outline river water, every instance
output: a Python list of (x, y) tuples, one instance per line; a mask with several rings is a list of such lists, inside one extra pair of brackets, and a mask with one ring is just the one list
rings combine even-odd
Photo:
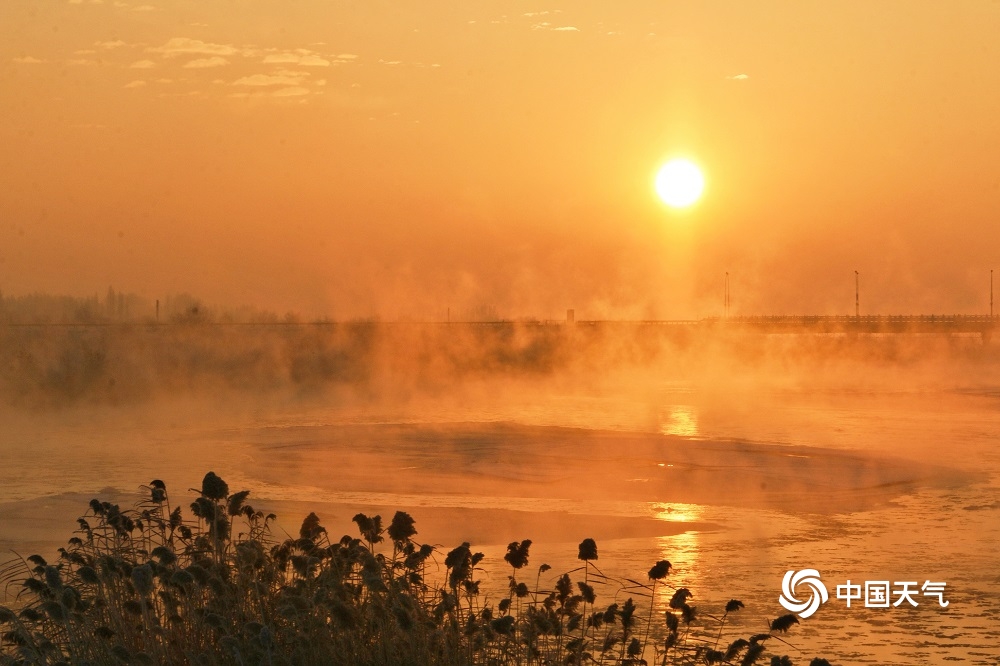
[[(66, 410), (56, 417), (8, 413), (0, 446), (0, 544), (5, 550), (49, 552), (65, 540), (91, 495), (130, 498), (139, 484), (163, 477), (174, 495), (197, 485), (203, 472), (214, 468), (231, 484), (252, 490), (251, 501), (290, 517), (281, 524), (291, 532), (305, 510), (318, 511), (332, 534), (351, 531), (353, 511), (410, 510), (422, 535), (447, 548), (468, 539), (487, 554), (483, 588), (498, 598), (507, 582), (502, 557), (507, 541), (532, 538), (531, 567), (546, 562), (557, 572), (574, 568), (580, 535), (597, 538), (602, 572), (613, 578), (645, 580), (645, 572), (660, 558), (673, 562), (669, 585), (692, 589), (696, 607), (714, 614), (732, 597), (747, 606), (728, 621), (722, 642), (766, 630), (766, 620), (787, 613), (777, 602), (786, 570), (817, 569), (831, 596), (813, 617), (802, 619), (779, 648), (799, 664), (821, 655), (836, 663), (907, 664), (945, 663), (1000, 664), (1000, 386), (977, 381), (859, 383), (814, 381), (744, 385), (646, 377), (638, 391), (632, 383), (505, 390), (501, 398), (474, 391), (465, 398), (414, 398), (402, 404), (313, 402), (220, 410), (179, 403), (142, 410)], [(836, 586), (870, 581), (943, 583), (947, 607), (921, 592), (912, 597), (918, 604), (874, 608), (837, 598)], [(673, 590), (662, 585), (655, 601), (662, 610)], [(598, 590), (609, 604), (617, 589)]]

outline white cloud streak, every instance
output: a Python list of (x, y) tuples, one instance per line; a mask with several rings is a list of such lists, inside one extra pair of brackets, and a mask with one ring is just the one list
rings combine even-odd
[(146, 49), (147, 52), (158, 53), (168, 58), (184, 55), (203, 55), (230, 56), (240, 54), (241, 50), (231, 45), (211, 43), (200, 40), (183, 37), (176, 37), (167, 41), (164, 45), (157, 47), (150, 47)]
[(301, 66), (316, 67), (325, 67), (331, 65), (330, 61), (314, 53), (298, 53), (286, 52), (284, 53), (270, 54), (264, 58), (263, 63), (268, 64), (296, 64)]
[(210, 68), (214, 67), (225, 66), (229, 64), (228, 60), (219, 56), (214, 56), (214, 57), (191, 60), (183, 65), (184, 68)]
[(290, 97), (301, 96), (310, 94), (309, 90), (303, 87), (296, 86), (294, 87), (289, 87), (277, 90), (271, 94), (275, 97)]
[(234, 81), (232, 85), (257, 86), (272, 86), (279, 85), (292, 87), (300, 85), (305, 79), (305, 75), (292, 75), (285, 73), (273, 75), (261, 74), (257, 74), (246, 76)]

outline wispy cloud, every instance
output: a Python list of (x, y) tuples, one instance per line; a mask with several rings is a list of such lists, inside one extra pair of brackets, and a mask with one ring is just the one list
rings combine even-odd
[(269, 54), (264, 58), (263, 63), (268, 64), (296, 64), (302, 66), (318, 66), (323, 67), (331, 65), (330, 61), (314, 53), (299, 51), (297, 52), (288, 52)]
[(21, 64), (40, 64), (46, 62), (45, 60), (39, 59), (32, 56), (25, 56), (21, 57), (14, 57), (12, 60), (13, 62)]
[(215, 56), (208, 58), (204, 58), (192, 60), (183, 65), (184, 68), (207, 68), (223, 66), (230, 64), (228, 60), (219, 56)]
[(740, 73), (732, 76), (725, 77), (729, 80), (744, 81), (750, 79), (749, 75), (744, 73)]
[(306, 95), (310, 94), (311, 91), (306, 88), (298, 86), (294, 86), (277, 90), (272, 93), (272, 96), (277, 97), (293, 97)]
[(157, 47), (150, 47), (145, 50), (152, 53), (159, 53), (168, 58), (183, 55), (206, 55), (229, 56), (241, 53), (241, 49), (231, 45), (206, 42), (201, 40), (183, 37), (176, 37), (167, 41), (164, 45)]
[(298, 54), (286, 52), (284, 53), (276, 53), (267, 55), (262, 62), (265, 64), (291, 64), (298, 63), (301, 56)]
[(98, 47), (106, 50), (110, 50), (118, 48), (123, 46), (127, 46), (126, 42), (119, 40), (115, 40), (113, 41), (97, 41), (94, 45)]
[(152, 68), (156, 66), (155, 62), (148, 60), (141, 60), (133, 62), (129, 67), (136, 69), (145, 69)]
[(330, 61), (323, 58), (317, 55), (302, 56), (304, 57), (297, 63), (301, 66), (320, 67), (325, 67), (330, 65)]
[(279, 85), (292, 87), (299, 86), (306, 79), (306, 75), (302, 74), (281, 73), (272, 75), (262, 74), (257, 74), (246, 76), (234, 81), (232, 85), (257, 86), (274, 86)]
[(564, 32), (579, 32), (579, 29), (573, 26), (555, 26), (548, 22), (535, 23), (531, 26), (533, 30), (544, 30)]
[(134, 80), (123, 86), (125, 88), (136, 88), (143, 87), (147, 85), (146, 81), (142, 80)]

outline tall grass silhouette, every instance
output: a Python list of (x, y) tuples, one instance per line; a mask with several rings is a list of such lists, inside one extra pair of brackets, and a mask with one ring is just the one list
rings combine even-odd
[[(495, 603), (480, 589), (483, 555), (464, 543), (446, 553), (416, 540), (415, 521), (405, 512), (396, 512), (387, 528), (379, 516), (355, 515), (359, 537), (345, 536), (333, 542), (315, 512), (304, 518), (297, 537), (277, 539), (271, 529), (276, 516), (252, 509), (247, 490), (232, 493), (224, 480), (209, 471), (190, 506), (191, 519), (170, 502), (165, 485), (158, 479), (143, 487), (145, 496), (132, 510), (94, 499), (54, 564), (37, 555), (8, 563), (0, 573), (12, 603), (0, 609), (0, 664), (20, 665), (149, 664), (260, 665), (308, 664), (379, 665), (411, 664), (524, 666), (558, 664), (755, 664), (765, 659), (766, 645), (797, 621), (791, 614), (775, 619), (767, 632), (722, 643), (727, 616), (744, 608), (738, 600), (729, 601), (723, 615), (697, 627), (689, 589), (676, 587), (667, 611), (658, 620), (653, 606), (658, 586), (669, 585), (670, 563), (661, 560), (648, 571), (649, 583), (613, 580), (597, 569), (597, 545), (591, 538), (581, 542), (578, 555), (584, 566), (554, 577), (545, 563), (524, 581), (532, 541), (511, 542), (503, 559), (511, 568), (507, 595)], [(597, 600), (599, 587), (627, 600), (604, 605)], [(773, 656), (770, 664), (791, 664), (788, 656)], [(815, 658), (811, 666), (829, 663)]]

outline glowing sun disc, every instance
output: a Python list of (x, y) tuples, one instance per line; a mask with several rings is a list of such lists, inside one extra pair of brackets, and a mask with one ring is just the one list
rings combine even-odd
[(699, 168), (689, 160), (683, 159), (675, 159), (666, 163), (658, 172), (655, 179), (655, 188), (658, 195), (663, 202), (669, 206), (677, 208), (687, 207), (695, 203), (701, 196), (704, 189), (704, 178)]

